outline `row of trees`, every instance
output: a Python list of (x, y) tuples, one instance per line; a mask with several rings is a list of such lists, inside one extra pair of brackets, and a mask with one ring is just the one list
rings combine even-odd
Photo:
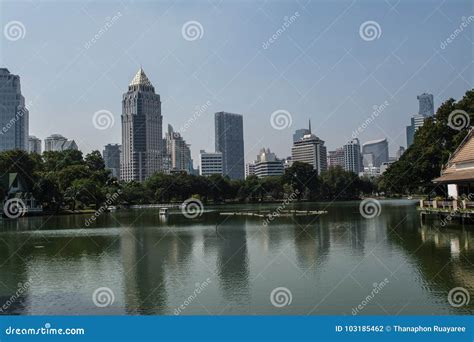
[[(466, 136), (474, 119), (474, 90), (469, 90), (462, 99), (457, 102), (453, 99), (448, 100), (440, 106), (434, 118), (427, 119), (422, 127), (417, 130), (412, 144), (397, 162), (391, 165), (388, 169), (380, 178), (377, 183), (378, 188), (388, 194), (445, 194), (444, 186), (438, 186), (432, 183), (433, 179), (439, 177), (442, 168), (448, 160), (450, 156)], [(467, 116), (462, 113), (455, 115), (457, 110), (464, 111)]]
[[(144, 182), (120, 182), (110, 175), (99, 152), (95, 151), (83, 156), (82, 152), (71, 150), (60, 152), (45, 152), (41, 155), (31, 154), (18, 150), (13, 150), (0, 153), (0, 174), (14, 172), (19, 173), (36, 199), (42, 203), (46, 210), (58, 210), (67, 207), (73, 210), (92, 206), (100, 208), (110, 195), (120, 193), (116, 198), (119, 203), (128, 204), (139, 204), (178, 201), (182, 201), (193, 196), (198, 197), (204, 202), (211, 201), (216, 203), (228, 201), (249, 202), (280, 200), (296, 192), (298, 200), (341, 200), (358, 198), (362, 193), (370, 193), (374, 190), (373, 185), (369, 180), (361, 179), (353, 173), (345, 171), (341, 168), (331, 168), (319, 176), (309, 164), (295, 162), (292, 167), (288, 168), (283, 176), (260, 178), (253, 176), (241, 181), (234, 181), (219, 175), (205, 177), (180, 173), (167, 174), (157, 173), (153, 175)], [(4, 196), (5, 189), (0, 189), (0, 196)]]

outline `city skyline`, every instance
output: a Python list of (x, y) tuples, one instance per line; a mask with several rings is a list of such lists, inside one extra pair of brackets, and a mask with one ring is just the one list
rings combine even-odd
[[(458, 99), (471, 87), (469, 75), (473, 64), (463, 47), (472, 39), (472, 30), (465, 30), (448, 45), (442, 44), (460, 24), (470, 9), (469, 1), (443, 4), (439, 0), (413, 4), (405, 1), (396, 4), (342, 1), (335, 4), (326, 4), (322, 13), (318, 13), (318, 3), (243, 4), (193, 5), (152, 4), (139, 2), (131, 6), (129, 2), (106, 4), (97, 3), (60, 5), (44, 3), (31, 7), (26, 4), (10, 2), (2, 3), (2, 25), (18, 19), (25, 27), (25, 38), (13, 41), (3, 38), (0, 42), (0, 63), (22, 78), (22, 91), (30, 111), (30, 133), (43, 139), (53, 133), (60, 133), (75, 140), (82, 151), (100, 150), (109, 143), (120, 143), (120, 100), (124, 84), (131, 79), (141, 63), (162, 96), (164, 123), (181, 129), (194, 115), (197, 107), (210, 103), (181, 134), (191, 145), (192, 158), (196, 161), (200, 150), (214, 151), (214, 136), (201, 133), (213, 130), (213, 113), (221, 111), (241, 113), (244, 119), (245, 162), (249, 162), (262, 146), (270, 146), (277, 155), (289, 157), (293, 131), (305, 127), (308, 117), (313, 121), (313, 132), (324, 141), (330, 151), (350, 141), (352, 132), (370, 116), (375, 105), (390, 103), (373, 123), (358, 136), (361, 142), (387, 137), (392, 156), (399, 145), (405, 145), (405, 127), (418, 108), (416, 96), (426, 92), (434, 94), (435, 109), (450, 97)], [(99, 132), (92, 124), (93, 114), (101, 110), (109, 110), (116, 124)], [(291, 113), (291, 126), (281, 130), (272, 128), (270, 115), (279, 109)], [(359, 34), (360, 26), (371, 19), (380, 25), (380, 38), (365, 41)], [(183, 36), (182, 27), (190, 21), (197, 21), (202, 27), (202, 35), (197, 38)], [(46, 20), (58, 22), (65, 30), (55, 30), (42, 23)], [(398, 27), (401, 16), (406, 22), (406, 27)], [(288, 26), (281, 34), (278, 30), (286, 22)]]

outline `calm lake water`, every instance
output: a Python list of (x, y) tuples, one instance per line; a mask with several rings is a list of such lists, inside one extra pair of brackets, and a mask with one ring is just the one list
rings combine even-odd
[[(273, 211), (279, 204), (206, 207), (202, 217), (187, 220), (180, 212), (171, 212), (166, 222), (161, 219), (156, 209), (125, 210), (103, 215), (88, 228), (83, 228), (88, 215), (22, 218), (17, 220), (0, 220), (0, 309), (9, 314), (151, 314), (155, 315), (192, 314), (216, 315), (225, 314), (313, 314), (350, 315), (361, 304), (358, 314), (415, 314), (474, 314), (474, 226), (440, 226), (439, 222), (421, 223), (414, 201), (383, 201), (380, 215), (369, 220), (360, 215), (358, 202), (320, 203), (296, 204), (294, 208), (327, 209), (329, 213), (317, 219), (313, 217), (277, 218), (265, 228), (260, 217), (220, 217), (219, 211), (268, 209)], [(470, 304), (454, 307), (448, 301), (449, 291), (460, 286), (472, 297)], [(274, 306), (270, 299), (273, 289), (282, 287), (287, 288)], [(94, 304), (94, 292), (108, 288), (99, 301), (110, 306), (99, 307)], [(282, 298), (286, 305), (278, 307)]]

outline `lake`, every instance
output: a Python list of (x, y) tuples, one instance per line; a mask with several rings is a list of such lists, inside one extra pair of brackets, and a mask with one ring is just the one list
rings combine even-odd
[[(317, 217), (301, 216), (276, 218), (266, 226), (260, 217), (220, 216), (219, 211), (275, 210), (280, 204), (205, 206), (204, 214), (194, 219), (185, 218), (179, 210), (171, 211), (167, 218), (160, 217), (157, 209), (120, 210), (103, 214), (87, 228), (85, 223), (91, 215), (26, 217), (15, 220), (0, 219), (0, 311), (7, 314), (76, 314), (215, 315), (265, 314), (274, 315), (442, 315), (474, 313), (474, 226), (442, 225), (436, 221), (421, 222), (414, 200), (382, 200), (378, 217), (366, 218), (359, 213), (359, 202), (313, 203), (290, 204), (289, 208), (309, 210), (328, 210), (327, 214)], [(469, 294), (473, 299), (468, 303), (466, 298)]]

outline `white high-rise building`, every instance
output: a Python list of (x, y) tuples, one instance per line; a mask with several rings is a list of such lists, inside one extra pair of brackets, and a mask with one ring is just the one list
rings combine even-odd
[(300, 140), (293, 142), (292, 153), (292, 162), (303, 162), (312, 165), (314, 170), (316, 170), (319, 175), (323, 172), (327, 170), (327, 150), (324, 145), (324, 141), (319, 138), (312, 133), (304, 135)]
[(199, 156), (199, 174), (202, 176), (210, 176), (216, 174), (223, 175), (223, 161), (221, 152), (206, 152), (203, 150), (201, 150)]
[(279, 176), (284, 174), (284, 168), (283, 161), (278, 159), (275, 154), (271, 152), (269, 148), (263, 148), (257, 156), (257, 159), (254, 164), (254, 173), (257, 177), (261, 178), (271, 176)]
[(25, 105), (25, 100), (21, 93), (20, 76), (11, 74), (7, 68), (0, 68), (0, 127), (1, 131), (0, 138), (0, 151), (19, 149), (26, 151), (28, 150), (29, 118), (29, 112)]
[(28, 152), (33, 153), (41, 154), (42, 152), (42, 145), (41, 147), (42, 142), (41, 139), (40, 139), (35, 136), (29, 136), (28, 139)]
[(344, 152), (344, 170), (349, 171), (356, 173), (358, 175), (362, 170), (362, 160), (360, 144), (357, 138), (350, 141), (343, 146)]
[(128, 87), (128, 91), (123, 94), (122, 107), (122, 158), (121, 162), (120, 179), (126, 181), (143, 181), (155, 173), (163, 169), (163, 148), (161, 102), (160, 95), (155, 93), (155, 89), (147, 77), (142, 68), (140, 68)]
[(45, 146), (45, 151), (55, 151), (59, 152), (67, 150), (78, 150), (78, 147), (74, 140), (69, 140), (65, 137), (60, 134), (52, 134), (52, 135), (48, 137), (44, 140)]
[(191, 173), (193, 168), (191, 158), (191, 154), (189, 146), (178, 132), (174, 132), (173, 126), (168, 125), (168, 131), (165, 138), (166, 142), (166, 151), (169, 156), (170, 160), (170, 171), (183, 171)]

